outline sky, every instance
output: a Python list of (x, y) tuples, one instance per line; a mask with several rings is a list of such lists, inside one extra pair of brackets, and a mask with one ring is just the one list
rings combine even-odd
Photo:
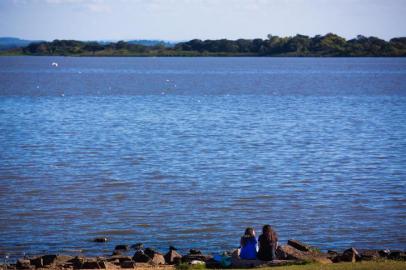
[(361, 34), (367, 36), (376, 36), (387, 40), (394, 37), (406, 36), (406, 0), (0, 0), (0, 36), (9, 36), (27, 39), (45, 40), (62, 39), (93, 40), (157, 39), (177, 41), (195, 39), (211, 39), (266, 38), (268, 34), (283, 36), (291, 36), (299, 33), (311, 36), (332, 32), (349, 39)]

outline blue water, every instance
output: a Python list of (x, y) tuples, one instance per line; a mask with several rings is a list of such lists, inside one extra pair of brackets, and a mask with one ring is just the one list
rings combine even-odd
[[(137, 242), (165, 251), (170, 244), (179, 247), (183, 252), (190, 248), (199, 248), (206, 251), (219, 251), (236, 247), (246, 226), (254, 226), (259, 232), (263, 224), (270, 223), (276, 228), (282, 243), (293, 237), (324, 249), (341, 249), (349, 247), (406, 249), (406, 59), (374, 58), (80, 58), (47, 57), (0, 57), (0, 256), (57, 252), (108, 255), (116, 244), (133, 244)], [(105, 235), (111, 239), (107, 244), (92, 243), (92, 238)], [(58, 67), (50, 66), (57, 61)]]

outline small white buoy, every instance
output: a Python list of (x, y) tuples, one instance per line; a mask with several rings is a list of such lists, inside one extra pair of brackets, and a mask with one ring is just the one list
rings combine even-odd
[(63, 97), (66, 95), (63, 93), (60, 95)]
[(56, 62), (52, 62), (52, 64), (51, 65), (55, 67), (58, 67), (59, 64)]
[(170, 82), (170, 80), (168, 79), (166, 79), (166, 82)]

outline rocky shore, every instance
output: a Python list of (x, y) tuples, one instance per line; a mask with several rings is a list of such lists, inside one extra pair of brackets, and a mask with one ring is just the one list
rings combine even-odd
[[(406, 255), (405, 251), (393, 250), (365, 250), (350, 248), (341, 252), (329, 250), (328, 252), (322, 252), (316, 248), (296, 240), (289, 240), (286, 245), (280, 245), (276, 251), (277, 259), (271, 262), (256, 260), (243, 260), (239, 258), (238, 250), (229, 251), (219, 255), (212, 255), (204, 254), (200, 251), (192, 248), (187, 255), (181, 255), (174, 247), (170, 247), (168, 252), (163, 254), (150, 248), (144, 248), (142, 244), (136, 244), (131, 246), (125, 245), (120, 245), (116, 246), (111, 256), (103, 257), (89, 257), (73, 256), (57, 254), (50, 254), (32, 257), (26, 257), (18, 259), (15, 264), (5, 264), (1, 265), (0, 269), (94, 269), (148, 269), (171, 270), (177, 268), (183, 268), (191, 266), (198, 266), (202, 268), (240, 268), (265, 267), (310, 263), (329, 264), (343, 262), (378, 261), (383, 260), (397, 260), (406, 261)], [(134, 256), (126, 256), (131, 250), (135, 250)], [(95, 241), (102, 241), (102, 239), (95, 239)]]

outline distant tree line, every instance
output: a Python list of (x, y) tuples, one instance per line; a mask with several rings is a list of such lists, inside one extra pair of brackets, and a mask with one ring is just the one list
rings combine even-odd
[(32, 43), (21, 49), (15, 49), (15, 52), (27, 55), (77, 55), (126, 56), (317, 56), (356, 56), (406, 56), (406, 37), (394, 38), (388, 41), (374, 37), (367, 37), (360, 35), (353, 39), (348, 40), (335, 34), (330, 33), (325, 35), (317, 35), (313, 37), (302, 35), (298, 35), (291, 37), (283, 37), (268, 35), (268, 39), (246, 39), (230, 40), (226, 39), (214, 40), (205, 40), (195, 39), (185, 42), (178, 43), (173, 47), (168, 47), (161, 44), (152, 46), (148, 46), (121, 41), (114, 43), (103, 44), (96, 42), (84, 42), (72, 40), (55, 40), (51, 42), (44, 42)]

